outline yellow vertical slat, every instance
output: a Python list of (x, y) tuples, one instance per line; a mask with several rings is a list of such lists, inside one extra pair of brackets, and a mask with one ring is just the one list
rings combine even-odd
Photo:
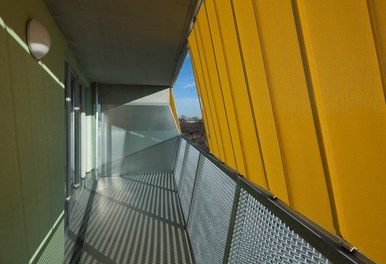
[(258, 21), (255, 16), (253, 4), (252, 0), (239, 1), (229, 0), (232, 4), (239, 43), (240, 52), (247, 81), (247, 87), (249, 91), (254, 119), (257, 127), (260, 140), (260, 145), (266, 170), (266, 173), (270, 189), (273, 193), (288, 204), (289, 200), (287, 189), (287, 182), (283, 164), (279, 142), (278, 128), (276, 125), (276, 116), (275, 118), (271, 97), (270, 85), (267, 79), (268, 72), (266, 70), (262, 50), (258, 28)]
[(367, 0), (367, 3), (370, 17), (373, 31), (373, 35), (375, 44), (377, 50), (378, 60), (382, 81), (384, 93), (385, 100), (386, 102), (386, 1), (382, 0)]
[(224, 101), (224, 105), (226, 112), (228, 122), (236, 161), (236, 167), (238, 171), (245, 175), (246, 173), (244, 160), (244, 156), (241, 144), (239, 131), (234, 104), (230, 87), (227, 69), (222, 45), (222, 41), (220, 35), (213, 1), (206, 1), (201, 10), (206, 12), (208, 20), (208, 25), (210, 29), (210, 33), (213, 46), (214, 54), (218, 71), (219, 80)]
[(275, 112), (280, 133), (280, 138), (284, 163), (286, 168), (289, 194), (292, 208), (300, 212), (332, 232), (335, 232), (332, 219), (330, 203), (321, 160), (307, 88), (293, 14), (291, 0), (279, 1), (253, 0), (253, 9), (259, 24), (260, 34), (266, 62), (266, 68), (272, 97), (275, 107)]
[(169, 102), (170, 107), (172, 111), (174, 118), (178, 128), (179, 132), (181, 131), (179, 121), (177, 112), (175, 102), (173, 93), (172, 88), (170, 88), (169, 97), (170, 97)]
[(235, 158), (227, 118), (224, 106), (223, 98), (219, 81), (218, 77), (217, 66), (214, 57), (213, 51), (212, 44), (209, 31), (208, 23), (205, 10), (204, 11), (205, 5), (204, 2), (201, 7), (202, 11), (198, 14), (197, 19), (197, 23), (196, 27), (201, 37), (202, 47), (204, 58), (206, 62), (208, 73), (208, 77), (211, 89), (209, 89), (214, 107), (214, 109), (216, 112), (217, 119), (219, 126), (219, 131), (224, 151), (224, 161), (229, 165), (234, 168), (236, 168)]
[(235, 113), (238, 121), (240, 139), (244, 153), (246, 172), (248, 178), (265, 188), (269, 188), (264, 166), (262, 159), (256, 127), (252, 112), (251, 99), (248, 92), (247, 83), (240, 54), (236, 31), (233, 19), (232, 9), (230, 2), (214, 0), (216, 14), (218, 21), (219, 29), (227, 67), (231, 91), (235, 109)]
[(220, 125), (220, 120), (218, 119), (218, 115), (214, 100), (213, 93), (213, 88), (211, 82), (210, 74), (208, 68), (209, 68), (206, 57), (204, 53), (204, 49), (203, 44), (200, 27), (198, 23), (196, 23), (195, 28), (196, 28), (195, 32), (196, 36), (197, 45), (203, 71), (203, 74), (206, 85), (205, 84), (206, 90), (205, 90), (208, 101), (208, 104), (211, 110), (212, 117), (216, 139), (218, 144), (218, 153), (214, 153), (222, 160), (225, 160), (225, 154), (223, 144), (223, 140)]
[[(202, 102), (202, 99), (200, 86), (200, 82), (198, 78), (196, 66), (193, 55), (192, 56), (192, 51), (190, 48), (190, 57), (192, 65), (194, 77), (195, 79), (197, 92), (200, 105), (201, 112), (205, 130), (206, 138), (209, 150), (212, 150), (212, 143), (210, 139), (210, 132), (207, 115), (206, 112), (205, 107)], [(190, 37), (189, 40), (190, 42)]]
[(208, 101), (207, 95), (205, 91), (206, 91), (206, 84), (204, 79), (202, 66), (197, 45), (196, 33), (196, 29), (194, 28), (189, 37), (189, 43), (191, 47), (191, 57), (194, 64), (195, 72), (197, 78), (196, 81), (198, 89), (198, 92), (202, 101), (203, 106), (204, 106), (206, 122), (208, 126), (207, 137), (209, 145), (211, 152), (217, 155), (218, 151), (218, 146), (214, 129), (212, 116)]
[(328, 0), (322, 1), (299, 0), (296, 5), (302, 30), (311, 83), (310, 88), (320, 126), (319, 134), (323, 143), (332, 188), (335, 199), (341, 233), (345, 238), (378, 262), (386, 262), (386, 251), (384, 247), (386, 208), (386, 197), (384, 193), (386, 186), (386, 113), (385, 102), (379, 69), (366, 2), (361, 0), (341, 1)]

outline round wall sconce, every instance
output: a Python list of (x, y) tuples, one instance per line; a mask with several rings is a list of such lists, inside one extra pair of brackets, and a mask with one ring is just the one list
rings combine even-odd
[(43, 58), (48, 52), (50, 48), (51, 43), (51, 39), (49, 34), (47, 30), (41, 23), (34, 19), (33, 19), (29, 21), (27, 28), (27, 36), (28, 46), (30, 51), (33, 56), (34, 57), (39, 60)]

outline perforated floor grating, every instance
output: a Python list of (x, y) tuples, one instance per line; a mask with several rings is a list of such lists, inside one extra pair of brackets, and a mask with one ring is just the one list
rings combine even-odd
[[(108, 177), (99, 179), (93, 199), (91, 213), (89, 219), (81, 256), (79, 263), (101, 263), (105, 264), (116, 263), (192, 263), (190, 252), (181, 214), (177, 195), (172, 174), (168, 173), (152, 173), (150, 174), (136, 174), (123, 177)], [(71, 263), (71, 246), (73, 249), (74, 240), (65, 242), (68, 247), (65, 263)], [(85, 209), (81, 206), (78, 214), (84, 214)], [(75, 219), (82, 219), (84, 216), (74, 216)]]

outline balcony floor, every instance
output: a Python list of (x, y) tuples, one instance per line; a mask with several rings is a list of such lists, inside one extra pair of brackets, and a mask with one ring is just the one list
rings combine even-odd
[(97, 181), (89, 181), (80, 198), (74, 215), (68, 229), (66, 242), (65, 263), (101, 263), (105, 264), (116, 263), (192, 263), (187, 237), (183, 222), (177, 193), (172, 173), (152, 173), (130, 175), (123, 177), (109, 177), (101, 178)]

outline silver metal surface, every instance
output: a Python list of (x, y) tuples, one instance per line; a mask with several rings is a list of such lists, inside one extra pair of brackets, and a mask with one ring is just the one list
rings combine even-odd
[(173, 173), (143, 173), (131, 174), (124, 177), (104, 177), (99, 179), (93, 204), (82, 255), (81, 263), (188, 263), (192, 263), (190, 252), (181, 214), (178, 209), (179, 203), (177, 192), (174, 184)]
[(174, 175), (177, 186), (179, 185), (180, 178), (181, 174), (182, 167), (183, 165), (183, 161), (185, 153), (185, 149), (187, 144), (185, 140), (181, 139), (180, 140), (179, 148), (178, 150), (178, 154), (176, 162)]
[(242, 189), (241, 191), (236, 220), (229, 259), (229, 263), (322, 263), (329, 263), (329, 261), (280, 220), (252, 196)]
[(101, 166), (99, 170), (100, 176), (118, 176), (129, 173), (146, 172), (173, 171), (178, 139), (178, 131), (175, 126), (174, 119), (170, 112), (169, 105), (139, 104), (137, 105), (123, 105), (109, 108), (105, 105), (102, 106), (104, 110), (100, 124), (100, 133), (99, 141)]
[(187, 145), (183, 164), (181, 172), (181, 175), (178, 187), (178, 192), (185, 221), (188, 222), (189, 214), (190, 207), (194, 183), (196, 176), (197, 167), (200, 155), (199, 151), (189, 145)]
[(188, 230), (196, 263), (222, 263), (224, 255), (234, 195), (235, 193), (236, 183), (208, 159), (204, 159), (204, 161), (199, 164), (196, 183), (194, 189), (193, 201), (191, 207), (188, 224)]
[[(282, 252), (275, 255), (279, 258), (271, 260), (256, 259), (260, 251), (268, 252), (272, 250), (271, 254), (277, 253), (275, 247), (279, 240), (264, 249), (264, 244), (255, 244), (253, 239), (244, 250), (250, 249), (250, 251), (244, 255), (245, 259), (236, 259), (236, 263), (288, 263), (283, 261), (290, 259), (289, 263), (325, 263), (326, 258), (333, 263), (364, 263), (373, 264), (375, 262), (354, 248), (352, 245), (343, 243), (341, 239), (305, 217), (290, 208), (273, 194), (266, 190), (252, 183), (246, 179), (238, 172), (229, 167), (216, 157), (184, 135), (180, 135), (185, 141), (199, 151), (202, 158), (211, 162), (230, 179), (237, 182), (237, 186), (232, 211), (223, 263), (228, 263), (232, 242), (232, 235), (241, 234), (254, 234), (254, 239), (260, 235), (256, 233), (256, 224), (260, 221), (265, 222), (265, 215), (261, 215), (260, 211), (256, 210), (250, 213), (254, 220), (246, 226), (245, 230), (239, 226), (234, 225), (244, 223), (240, 220), (239, 204), (240, 189), (242, 189), (244, 194), (246, 193), (264, 209), (274, 220), (269, 227), (272, 229), (272, 233), (266, 235), (265, 241), (275, 240), (282, 230), (284, 228), (291, 231), (291, 241), (295, 242), (295, 246), (287, 248)], [(196, 189), (201, 185), (201, 172), (197, 176), (193, 202), (191, 207), (191, 211), (195, 209), (198, 198)], [(235, 257), (235, 251), (242, 247), (235, 245), (235, 239), (232, 247), (233, 261)], [(199, 264), (200, 260), (196, 255), (196, 251), (193, 247), (194, 256)], [(191, 230), (192, 222), (189, 216), (188, 230)], [(221, 182), (218, 182), (217, 190), (223, 187)], [(216, 217), (222, 217), (221, 213)], [(236, 223), (236, 216), (239, 221)], [(294, 260), (289, 258), (294, 256)], [(193, 240), (192, 236), (189, 237)]]
[[(268, 192), (259, 189), (233, 171), (226, 168), (214, 157), (195, 147), (189, 140), (181, 139), (175, 169), (179, 176), (169, 172), (135, 173), (120, 177), (104, 177), (99, 180), (93, 202), (91, 214), (80, 263), (248, 263), (372, 263), (367, 261), (363, 262), (354, 255), (338, 246), (331, 240), (280, 205), (280, 201)], [(75, 243), (69, 240), (67, 248)], [(80, 211), (85, 206), (79, 204)], [(90, 190), (90, 183), (85, 189)]]

